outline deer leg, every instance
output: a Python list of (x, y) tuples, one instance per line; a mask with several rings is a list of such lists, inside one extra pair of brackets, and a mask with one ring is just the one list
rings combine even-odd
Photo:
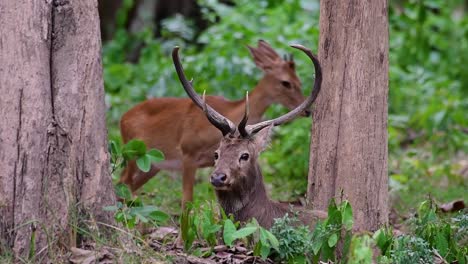
[(189, 161), (184, 161), (183, 168), (183, 177), (182, 181), (183, 185), (183, 193), (182, 204), (182, 208), (185, 208), (185, 203), (193, 201), (193, 189), (195, 181), (195, 176), (197, 168), (197, 167), (191, 160)]

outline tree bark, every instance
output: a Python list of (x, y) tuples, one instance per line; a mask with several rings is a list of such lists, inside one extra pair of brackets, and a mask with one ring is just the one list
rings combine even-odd
[(330, 199), (334, 197), (348, 199), (353, 207), (356, 230), (374, 230), (388, 220), (387, 132), (388, 63), (388, 33), (387, 0), (367, 1), (345, 1), (323, 0), (320, 6), (320, 32), (319, 55), (323, 70), (323, 88), (319, 96), (313, 113), (314, 123), (312, 134), (309, 175), (308, 196), (313, 208), (326, 209)]
[(0, 89), (0, 113), (3, 119), (0, 126), (0, 251), (12, 249), (16, 258), (29, 259), (34, 258), (33, 262), (41, 262), (51, 257), (50, 252), (57, 246), (75, 246), (77, 227), (86, 224), (85, 219), (112, 223), (112, 215), (103, 212), (102, 207), (116, 203), (108, 167), (107, 134), (105, 123), (105, 110), (101, 60), (101, 48), (97, 0), (70, 1), (66, 0), (43, 1), (23, 0), (0, 2)]

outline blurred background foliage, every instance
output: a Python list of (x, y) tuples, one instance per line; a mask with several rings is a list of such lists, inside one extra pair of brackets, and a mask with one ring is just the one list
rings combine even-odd
[[(319, 2), (315, 0), (238, 0), (226, 1), (210, 0), (188, 1), (122, 0), (118, 1), (100, 0), (100, 7), (103, 38), (103, 58), (109, 133), (110, 139), (121, 140), (117, 124), (122, 114), (136, 104), (151, 97), (186, 96), (175, 73), (170, 54), (175, 45), (181, 46), (181, 56), (188, 76), (193, 77), (196, 91), (238, 99), (253, 88), (263, 74), (256, 68), (245, 45), (256, 45), (259, 39), (267, 40), (280, 54), (294, 52), (298, 74), (302, 80), (304, 93), (310, 91), (314, 76), (311, 63), (301, 54), (288, 47), (288, 44), (299, 43), (317, 52), (319, 33)], [(390, 77), (388, 130), (389, 140), (389, 173), (393, 202), (396, 208), (405, 209), (415, 206), (429, 195), (440, 201), (466, 197), (468, 170), (468, 31), (467, 1), (459, 0), (401, 0), (389, 2), (390, 48)], [(311, 119), (301, 118), (287, 125), (277, 128), (271, 148), (262, 155), (262, 168), (274, 199), (289, 200), (305, 195), (307, 180)], [(178, 205), (180, 197), (180, 177), (159, 175), (143, 188), (151, 201), (169, 210)], [(195, 192), (196, 200), (212, 199), (213, 194), (207, 180), (202, 176)], [(284, 113), (285, 109), (279, 106), (269, 108), (266, 116), (271, 117)]]

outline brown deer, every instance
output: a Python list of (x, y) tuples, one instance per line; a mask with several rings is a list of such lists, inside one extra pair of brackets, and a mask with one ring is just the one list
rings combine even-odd
[[(128, 185), (133, 193), (161, 170), (182, 170), (183, 176), (183, 195), (182, 204), (193, 199), (193, 188), (196, 168), (213, 166), (214, 162), (212, 153), (216, 148), (222, 135), (207, 120), (202, 111), (187, 98), (153, 98), (145, 101), (135, 106), (123, 115), (120, 124), (122, 138), (125, 143), (132, 139), (139, 139), (144, 141), (149, 148), (157, 148), (165, 154), (165, 161), (152, 165), (150, 172), (144, 173), (137, 168), (135, 161), (129, 162), (122, 174), (120, 181)], [(295, 64), (291, 57), (283, 60), (265, 41), (260, 40), (257, 47), (248, 47), (256, 65), (265, 73), (263, 77), (251, 93), (250, 99), (252, 104), (250, 116), (250, 122), (259, 122), (266, 109), (272, 104), (277, 103), (281, 104), (289, 109), (293, 109), (305, 100), (301, 90), (301, 83), (295, 72)], [(229, 101), (222, 97), (210, 96), (205, 100), (218, 111), (232, 120), (239, 121), (242, 117), (245, 106), (245, 99), (234, 101)], [(306, 117), (311, 113), (305, 107), (303, 113)]]
[[(268, 143), (272, 127), (280, 125), (291, 120), (309, 108), (316, 98), (320, 90), (322, 78), (321, 67), (317, 58), (305, 47), (298, 45), (291, 46), (301, 50), (312, 60), (315, 70), (315, 82), (310, 96), (300, 105), (288, 113), (275, 119), (247, 125), (249, 116), (249, 103), (247, 94), (243, 118), (237, 127), (229, 118), (219, 113), (209, 105), (209, 100), (205, 100), (205, 95), (202, 99), (194, 90), (191, 83), (186, 78), (178, 56), (178, 48), (173, 49), (173, 59), (180, 80), (185, 90), (194, 103), (205, 112), (207, 118), (211, 124), (222, 132), (223, 136), (216, 151), (214, 152), (215, 168), (210, 180), (215, 189), (218, 200), (221, 206), (227, 214), (233, 214), (237, 221), (246, 221), (252, 218), (256, 218), (259, 224), (266, 228), (270, 228), (275, 218), (283, 217), (290, 209), (288, 205), (271, 201), (267, 195), (260, 167), (257, 160), (259, 155), (266, 147)], [(325, 212), (312, 210), (310, 211), (300, 210), (299, 218), (306, 224), (313, 224), (317, 218), (327, 217)]]

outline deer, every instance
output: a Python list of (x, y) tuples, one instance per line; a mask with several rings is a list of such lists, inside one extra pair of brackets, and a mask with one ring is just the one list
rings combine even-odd
[[(200, 97), (186, 77), (178, 55), (178, 47), (174, 48), (172, 54), (175, 67), (180, 81), (187, 94), (193, 102), (197, 106), (204, 112), (208, 121), (224, 135), (219, 142), (218, 148), (214, 152), (214, 158), (215, 162), (214, 169), (210, 177), (211, 184), (214, 188), (219, 204), (227, 214), (232, 214), (236, 221), (245, 222), (254, 217), (262, 227), (269, 228), (273, 225), (274, 219), (281, 218), (291, 210), (287, 204), (271, 201), (267, 194), (258, 160), (260, 153), (266, 149), (274, 126), (278, 126), (290, 121), (311, 107), (318, 95), (321, 87), (322, 75), (320, 63), (314, 54), (308, 49), (300, 45), (290, 45), (294, 48), (301, 50), (312, 60), (315, 70), (315, 79), (313, 88), (309, 97), (298, 106), (286, 114), (271, 120), (249, 124), (249, 115), (251, 110), (249, 106), (249, 97), (247, 92), (243, 117), (236, 127), (229, 117), (220, 113), (210, 106), (210, 102), (206, 96)], [(305, 225), (313, 225), (317, 220), (326, 218), (327, 213), (317, 210), (305, 210), (295, 207), (299, 214), (299, 218)]]
[[(213, 152), (222, 136), (217, 129), (213, 128), (207, 120), (203, 112), (188, 98), (154, 98), (145, 101), (135, 106), (123, 115), (120, 122), (120, 129), (124, 144), (133, 139), (142, 140), (150, 148), (155, 148), (161, 150), (165, 157), (164, 161), (152, 164), (149, 172), (144, 172), (138, 169), (135, 161), (128, 162), (121, 175), (120, 182), (127, 184), (134, 195), (139, 188), (162, 170), (171, 170), (182, 171), (182, 182), (183, 188), (182, 207), (189, 201), (193, 201), (193, 191), (196, 169), (204, 167), (214, 166)], [(258, 47), (247, 46), (257, 67), (265, 73), (250, 94), (251, 105), (250, 122), (259, 122), (267, 108), (272, 104), (280, 104), (289, 109), (293, 109), (305, 100), (301, 90), (301, 83), (295, 71), (295, 63), (291, 55), (281, 58), (266, 41), (258, 40)], [(218, 111), (232, 120), (239, 121), (242, 117), (245, 106), (245, 98), (235, 101), (231, 101), (219, 96), (207, 96), (206, 101)], [(304, 108), (302, 116), (310, 116), (310, 111)]]

